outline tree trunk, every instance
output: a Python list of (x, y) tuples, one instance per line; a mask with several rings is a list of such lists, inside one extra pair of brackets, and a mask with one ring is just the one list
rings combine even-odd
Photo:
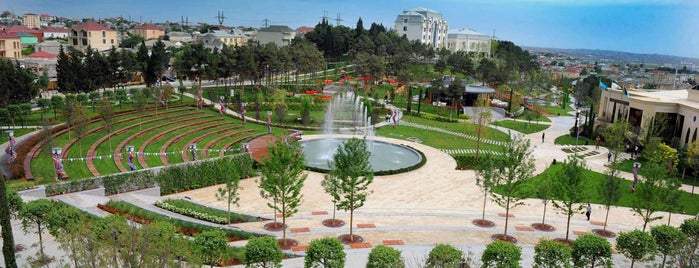
[(631, 264), (630, 268), (633, 268), (635, 263), (635, 259), (632, 258), (631, 260)]
[(353, 213), (354, 209), (351, 209), (350, 212), (351, 213), (350, 216), (350, 243), (353, 242)]
[(44, 251), (42, 235), (42, 231), (41, 224), (38, 224), (37, 222), (39, 241), (39, 246), (41, 259), (43, 262), (46, 258)]
[(506, 238), (507, 236), (507, 232), (509, 220), (509, 215), (510, 203), (510, 199), (508, 196), (506, 204), (505, 225), (505, 227), (504, 234)]
[(231, 198), (231, 194), (229, 190), (228, 195), (228, 200), (227, 213), (228, 225), (232, 224), (231, 223), (230, 214)]
[(286, 247), (286, 227), (285, 223), (286, 219), (286, 206), (285, 202), (282, 202), (282, 231), (283, 233), (282, 242)]
[(333, 203), (333, 224), (335, 223), (336, 215), (336, 203)]
[(542, 220), (542, 224), (546, 224), (545, 223), (546, 210), (548, 201), (547, 201), (545, 202), (544, 203), (544, 208)]
[[(567, 223), (566, 232), (565, 240), (567, 241), (569, 237), (569, 231), (571, 215), (572, 214), (568, 213)], [(570, 212), (570, 207), (569, 210)]]
[(487, 191), (484, 191), (484, 198), (482, 214), (482, 220), (485, 220), (485, 213), (487, 198)]
[(606, 212), (605, 220), (603, 228), (603, 230), (606, 230), (608, 218), (611, 206), (612, 205), (607, 205), (606, 208), (607, 211)]

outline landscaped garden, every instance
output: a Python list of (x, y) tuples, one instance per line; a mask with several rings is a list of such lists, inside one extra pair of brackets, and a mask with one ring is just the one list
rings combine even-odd
[(528, 134), (539, 132), (545, 130), (551, 126), (547, 124), (541, 124), (529, 122), (525, 122), (512, 120), (500, 120), (492, 123), (494, 125), (507, 128), (521, 133)]

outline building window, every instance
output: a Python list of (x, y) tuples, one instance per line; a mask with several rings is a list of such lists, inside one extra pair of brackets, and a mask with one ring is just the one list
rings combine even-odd
[(406, 18), (404, 18), (403, 21), (403, 23), (408, 23), (408, 19)]
[(111, 44), (114, 44), (114, 39), (110, 39)]
[(103, 44), (106, 44), (106, 39), (101, 40), (103, 41)]
[(103, 38), (106, 37), (106, 32), (104, 31), (102, 31), (102, 36)]
[(407, 26), (404, 26), (403, 29), (403, 31), (407, 31)]

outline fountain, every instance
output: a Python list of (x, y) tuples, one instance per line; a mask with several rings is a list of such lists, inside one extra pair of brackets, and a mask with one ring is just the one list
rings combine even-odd
[[(326, 110), (324, 121), (324, 134), (330, 135), (335, 134), (355, 135), (365, 137), (371, 154), (370, 162), (374, 172), (388, 172), (398, 170), (403, 170), (424, 164), (423, 155), (415, 149), (405, 146), (374, 140), (375, 134), (368, 109), (359, 96), (355, 95), (351, 87), (343, 87), (331, 86), (330, 90), (326, 87), (325, 92), (334, 92), (333, 97)], [(301, 142), (306, 160), (306, 165), (314, 170), (325, 171), (329, 170), (328, 163), (332, 158), (338, 147), (347, 139), (345, 138), (330, 137), (328, 138), (305, 140)]]

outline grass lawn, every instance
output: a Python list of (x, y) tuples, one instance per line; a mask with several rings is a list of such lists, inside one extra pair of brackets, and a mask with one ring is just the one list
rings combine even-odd
[[(530, 120), (535, 123), (540, 122), (551, 122), (551, 121), (548, 117), (541, 115), (540, 114), (537, 118)], [(516, 119), (523, 120), (527, 120), (524, 116), (520, 115), (521, 116), (516, 117)]]
[[(440, 128), (456, 132), (467, 134), (473, 136), (477, 136), (477, 125), (469, 122), (444, 122), (433, 120), (425, 119), (420, 117), (405, 115), (401, 120), (418, 124)], [(483, 138), (499, 141), (509, 141), (510, 138), (508, 134), (496, 129), (488, 128)], [(451, 137), (455, 137), (456, 136), (445, 134)]]
[[(554, 143), (558, 145), (576, 145), (576, 137), (574, 137), (568, 134), (567, 134), (557, 137), (556, 138), (554, 142)], [(594, 140), (588, 138), (583, 136), (580, 136), (578, 141), (578, 145), (584, 145), (586, 141), (587, 141), (589, 145), (594, 145)], [(601, 146), (604, 146), (604, 143), (601, 143)]]
[(558, 116), (556, 115), (565, 116), (571, 116), (567, 113), (574, 110), (569, 106), (564, 107), (566, 108), (562, 108), (559, 106), (538, 106), (549, 114), (553, 116)]
[[(422, 141), (423, 144), (440, 149), (461, 149), (476, 148), (476, 142), (477, 141), (431, 130), (422, 129), (399, 125), (395, 128), (389, 127), (384, 127), (380, 128), (376, 131), (376, 135), (379, 136), (404, 140), (409, 137), (415, 137)], [(497, 150), (499, 147), (495, 145), (481, 143), (481, 149), (488, 150)]]
[[(642, 159), (638, 159), (634, 160), (630, 159), (627, 159), (616, 165), (621, 171), (632, 172), (633, 164), (637, 162), (641, 163), (641, 168), (639, 168), (639, 174), (643, 176), (644, 172), (643, 165), (645, 165), (646, 161)], [(671, 174), (678, 179), (684, 184), (699, 186), (699, 178), (695, 178), (688, 170), (685, 175), (684, 179), (682, 179), (682, 171), (678, 169), (678, 171)], [(694, 191), (699, 193), (699, 187)]]
[[(564, 165), (555, 165), (550, 167), (540, 174), (520, 185), (517, 195), (526, 198), (535, 198), (535, 193), (539, 185), (543, 183), (549, 183), (544, 180), (558, 175)], [(591, 192), (589, 200), (593, 203), (600, 204), (604, 202), (598, 191), (600, 185), (604, 183), (605, 178), (604, 174), (588, 170), (584, 171), (585, 183), (582, 189), (587, 189)], [(679, 203), (683, 205), (683, 213), (693, 215), (699, 213), (699, 196), (686, 192), (682, 192)], [(631, 207), (634, 200), (634, 193), (630, 192), (629, 186), (633, 181), (617, 178), (616, 179), (621, 181), (619, 188), (622, 197), (613, 205), (627, 207)], [(494, 192), (502, 194), (501, 189), (495, 188)]]
[(498, 126), (508, 128), (525, 134), (529, 134), (539, 132), (544, 130), (550, 127), (550, 125), (539, 124), (533, 123), (523, 122), (511, 120), (501, 120), (499, 121), (495, 121), (491, 124)]

